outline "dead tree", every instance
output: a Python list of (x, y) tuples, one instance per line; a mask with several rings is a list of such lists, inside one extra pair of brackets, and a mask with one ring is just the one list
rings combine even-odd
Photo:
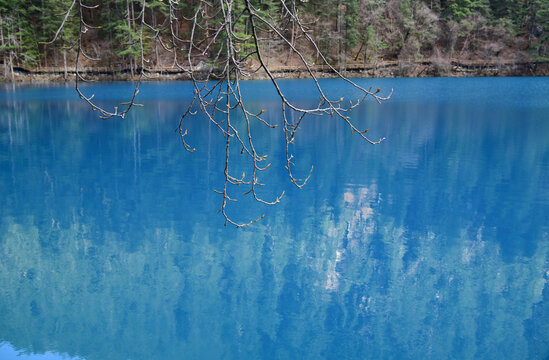
[[(254, 144), (252, 122), (258, 122), (273, 130), (280, 126), (284, 136), (285, 156), (285, 168), (292, 183), (300, 189), (309, 181), (313, 167), (304, 178), (297, 178), (292, 171), (295, 158), (291, 148), (303, 120), (307, 117), (327, 115), (339, 118), (358, 136), (370, 144), (377, 144), (385, 139), (370, 139), (367, 135), (367, 130), (357, 128), (349, 116), (349, 112), (359, 106), (369, 97), (380, 104), (392, 95), (380, 96), (380, 89), (374, 90), (364, 88), (345, 76), (328, 62), (311, 36), (306, 24), (300, 16), (295, 0), (279, 0), (279, 10), (276, 17), (263, 10), (253, 0), (202, 0), (198, 2), (189, 17), (181, 13), (179, 0), (167, 0), (164, 22), (153, 26), (146, 16), (147, 0), (142, 0), (134, 18), (138, 33), (136, 45), (139, 49), (138, 76), (134, 90), (128, 102), (110, 111), (95, 103), (92, 95), (85, 96), (78, 85), (85, 80), (78, 69), (80, 58), (94, 59), (85, 52), (83, 38), (87, 31), (98, 26), (86, 23), (84, 13), (96, 7), (85, 5), (84, 0), (73, 0), (52, 42), (57, 38), (74, 7), (78, 13), (80, 28), (77, 43), (76, 68), (76, 91), (102, 118), (123, 117), (135, 105), (140, 83), (151, 68), (145, 48), (145, 32), (151, 34), (154, 41), (172, 54), (173, 67), (185, 72), (191, 80), (193, 85), (191, 102), (181, 116), (176, 129), (186, 150), (192, 153), (196, 149), (189, 144), (185, 121), (198, 113), (214, 125), (224, 140), (225, 150), (224, 182), (221, 189), (215, 190), (221, 197), (220, 211), (226, 223), (239, 227), (247, 226), (261, 219), (264, 215), (245, 222), (237, 222), (227, 213), (229, 203), (238, 200), (229, 194), (236, 188), (245, 188), (242, 196), (249, 196), (261, 204), (274, 205), (280, 202), (285, 192), (273, 199), (263, 199), (258, 193), (258, 187), (265, 185), (259, 181), (259, 175), (268, 168), (267, 155), (259, 153)], [(303, 69), (314, 82), (314, 87), (319, 99), (318, 106), (304, 109), (286, 96), (266, 62), (263, 43), (272, 43), (273, 39), (282, 43), (299, 59)], [(273, 124), (264, 119), (263, 111), (253, 112), (248, 108), (241, 90), (241, 81), (256, 72), (263, 72), (272, 84), (280, 100), (280, 124)], [(331, 98), (325, 92), (315, 74), (314, 67), (304, 55), (304, 48), (312, 50), (323, 65), (329, 68), (333, 74), (351, 87), (359, 90), (361, 95), (356, 100), (346, 101), (341, 97)], [(239, 176), (235, 175), (229, 155), (235, 150), (248, 158), (249, 171)], [(185, 38), (179, 32), (182, 23), (188, 23), (190, 30)], [(295, 38), (300, 38), (299, 46)]]

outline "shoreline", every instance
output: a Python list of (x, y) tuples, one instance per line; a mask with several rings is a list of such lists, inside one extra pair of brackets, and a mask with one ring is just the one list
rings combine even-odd
[[(419, 60), (411, 62), (391, 61), (382, 61), (370, 64), (349, 64), (337, 70), (347, 77), (364, 78), (425, 77), (464, 77), (549, 76), (549, 61), (533, 61), (511, 62), (497, 61)], [(51, 68), (31, 69), (20, 67), (14, 67), (13, 81), (9, 78), (0, 80), (0, 82), (11, 83), (73, 82), (76, 74), (75, 67), (65, 69), (52, 67)], [(82, 67), (78, 71), (88, 79), (94, 81), (133, 81), (137, 76), (132, 76), (129, 68), (116, 67)], [(171, 80), (191, 80), (186, 70), (170, 68), (150, 69), (142, 80), (146, 81)], [(273, 75), (279, 79), (297, 79), (311, 77), (304, 67), (274, 65), (269, 67)], [(326, 78), (335, 77), (335, 74), (331, 68), (325, 65), (321, 66), (313, 65), (312, 70), (317, 78)], [(262, 70), (242, 79), (247, 80), (268, 79), (267, 74)], [(207, 74), (207, 70), (195, 71), (198, 76)]]

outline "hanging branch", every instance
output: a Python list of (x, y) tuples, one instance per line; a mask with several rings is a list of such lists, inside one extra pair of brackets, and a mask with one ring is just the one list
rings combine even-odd
[[(169, 0), (164, 6), (164, 21), (153, 26), (148, 23), (145, 14), (148, 0), (141, 0), (140, 11), (136, 19), (139, 25), (138, 42), (140, 62), (139, 73), (133, 95), (122, 110), (117, 107), (112, 111), (108, 111), (93, 102), (93, 96), (85, 97), (79, 87), (79, 82), (84, 80), (79, 71), (79, 60), (81, 56), (93, 61), (84, 51), (83, 38), (89, 28), (94, 28), (85, 22), (84, 11), (94, 9), (78, 0), (74, 0), (52, 42), (57, 38), (74, 6), (78, 8), (80, 25), (76, 61), (76, 91), (95, 110), (99, 110), (101, 118), (122, 117), (134, 106), (140, 83), (146, 72), (149, 62), (146, 58), (144, 29), (153, 34), (152, 38), (158, 41), (166, 52), (172, 53), (172, 67), (184, 71), (192, 82), (192, 97), (188, 106), (181, 116), (176, 129), (186, 150), (193, 153), (196, 149), (187, 142), (188, 131), (184, 126), (186, 119), (199, 114), (217, 128), (225, 143), (224, 180), (222, 190), (215, 190), (221, 197), (220, 212), (226, 223), (239, 227), (248, 226), (263, 218), (264, 214), (250, 221), (238, 222), (228, 214), (229, 204), (238, 200), (231, 193), (237, 189), (244, 188), (240, 196), (249, 197), (263, 205), (275, 205), (281, 201), (284, 191), (273, 199), (265, 200), (259, 195), (258, 188), (265, 185), (260, 181), (261, 174), (270, 167), (266, 154), (260, 154), (256, 148), (252, 128), (254, 121), (274, 130), (279, 124), (272, 124), (265, 119), (263, 110), (257, 113), (250, 110), (241, 91), (240, 81), (259, 71), (265, 73), (275, 89), (281, 105), (281, 130), (284, 135), (285, 157), (285, 167), (291, 182), (298, 188), (302, 188), (310, 178), (313, 170), (312, 166), (304, 178), (294, 176), (295, 156), (292, 150), (296, 135), (303, 120), (307, 117), (327, 115), (341, 119), (352, 131), (370, 144), (378, 144), (385, 139), (372, 139), (367, 136), (367, 130), (360, 130), (352, 121), (348, 113), (370, 98), (379, 103), (390, 98), (392, 92), (382, 97), (379, 90), (366, 89), (346, 77), (329, 63), (311, 37), (304, 21), (300, 18), (295, 0), (279, 0), (279, 16), (273, 16), (256, 7), (251, 0), (202, 0), (197, 3), (189, 16), (185, 16), (178, 0)], [(263, 52), (266, 41), (282, 43), (300, 62), (313, 82), (319, 101), (317, 107), (303, 108), (295, 103), (285, 95), (272, 71), (267, 64)], [(304, 49), (313, 50), (327, 67), (338, 77), (360, 93), (357, 100), (345, 102), (343, 97), (335, 98), (328, 97), (317, 78), (312, 65), (307, 62)], [(248, 160), (249, 172), (235, 177), (230, 155), (238, 151)], [(182, 38), (180, 31), (183, 27), (188, 29), (187, 36)], [(249, 68), (252, 62), (258, 63), (255, 69)], [(186, 64), (179, 62), (184, 57)]]

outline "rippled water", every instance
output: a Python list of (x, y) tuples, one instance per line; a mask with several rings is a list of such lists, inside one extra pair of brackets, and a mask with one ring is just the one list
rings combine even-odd
[[(144, 83), (140, 96), (143, 104), (123, 120), (101, 120), (77, 99), (72, 88), (63, 86), (2, 88), (0, 92), (0, 359), (364, 359), (546, 359), (549, 355), (549, 84), (548, 78), (500, 78), (496, 79), (363, 79), (364, 85), (396, 89), (392, 100), (381, 105), (369, 103), (352, 116), (375, 137), (388, 137), (377, 147), (364, 143), (338, 120), (327, 117), (307, 120), (296, 139), (297, 171), (302, 176), (314, 165), (311, 182), (301, 191), (289, 182), (283, 168), (283, 134), (256, 125), (257, 149), (268, 154), (273, 166), (262, 179), (268, 184), (261, 192), (268, 198), (286, 190), (282, 203), (269, 209), (246, 201), (232, 205), (228, 211), (239, 221), (266, 213), (264, 220), (245, 229), (224, 228), (222, 217), (216, 214), (222, 199), (213, 190), (222, 186), (225, 144), (217, 129), (198, 119), (188, 122), (190, 143), (199, 151), (187, 154), (173, 130), (188, 99), (189, 83)], [(252, 108), (265, 109), (269, 121), (278, 122), (280, 105), (266, 81), (247, 82), (245, 90)], [(315, 103), (306, 80), (283, 81), (284, 89), (302, 104)], [(96, 97), (103, 102), (122, 101), (128, 84), (101, 84)], [(339, 81), (324, 80), (329, 95), (345, 91)], [(245, 166), (237, 155), (233, 165)]]

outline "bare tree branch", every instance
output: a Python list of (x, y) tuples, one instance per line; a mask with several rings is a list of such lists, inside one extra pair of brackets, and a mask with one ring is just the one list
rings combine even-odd
[[(57, 40), (75, 4), (79, 14), (80, 29), (78, 34), (76, 60), (76, 90), (80, 97), (99, 113), (101, 118), (124, 117), (134, 105), (139, 91), (139, 86), (151, 62), (147, 60), (146, 33), (159, 42), (163, 49), (171, 54), (173, 67), (184, 71), (192, 81), (192, 97), (175, 130), (179, 135), (186, 151), (193, 152), (197, 150), (187, 140), (189, 134), (184, 125), (187, 118), (198, 115), (210, 122), (225, 140), (225, 153), (224, 178), (222, 190), (215, 190), (221, 197), (220, 212), (226, 223), (238, 227), (248, 226), (262, 219), (264, 214), (252, 220), (237, 221), (229, 213), (230, 203), (239, 200), (228, 193), (244, 187), (239, 197), (249, 197), (261, 204), (269, 206), (279, 203), (284, 195), (284, 190), (272, 200), (265, 200), (258, 192), (258, 188), (265, 185), (259, 180), (261, 173), (270, 168), (270, 163), (266, 163), (267, 155), (261, 155), (255, 145), (253, 127), (254, 122), (271, 129), (276, 129), (279, 124), (269, 122), (264, 117), (264, 109), (259, 112), (250, 110), (242, 93), (240, 81), (254, 73), (263, 72), (273, 85), (281, 105), (280, 117), (285, 149), (285, 167), (291, 182), (298, 188), (302, 188), (312, 176), (313, 165), (305, 177), (299, 178), (294, 175), (295, 156), (292, 149), (300, 126), (305, 118), (328, 115), (341, 119), (355, 133), (370, 144), (379, 144), (384, 138), (373, 140), (366, 135), (368, 130), (361, 130), (353, 123), (349, 113), (369, 98), (380, 103), (390, 98), (392, 91), (386, 96), (381, 96), (379, 90), (366, 89), (346, 77), (329, 63), (309, 33), (304, 22), (299, 16), (295, 1), (279, 0), (280, 16), (273, 16), (255, 7), (251, 0), (215, 0), (198, 2), (189, 17), (185, 15), (178, 0), (169, 0), (163, 22), (153, 26), (148, 23), (146, 12), (149, 0), (140, 0), (140, 9), (132, 20), (138, 23), (137, 39), (133, 44), (129, 42), (126, 46), (138, 46), (139, 70), (133, 93), (128, 101), (110, 111), (93, 102), (94, 95), (87, 96), (81, 91), (80, 82), (85, 81), (80, 71), (80, 57), (95, 62), (95, 57), (87, 55), (84, 49), (84, 37), (88, 30), (98, 26), (86, 24), (84, 12), (93, 10), (96, 6), (88, 6), (80, 0), (73, 0), (51, 42)], [(264, 51), (273, 40), (289, 49), (288, 60), (293, 53), (313, 81), (319, 100), (317, 107), (303, 108), (287, 97), (267, 64)], [(330, 98), (325, 92), (305, 54), (306, 50), (313, 50), (334, 74), (360, 93), (356, 101), (345, 101), (343, 97)], [(238, 152), (247, 159), (249, 168), (239, 176), (234, 176), (231, 155)], [(189, 31), (186, 37), (178, 31), (182, 25), (187, 23)], [(181, 57), (186, 59), (185, 66), (180, 63)], [(127, 18), (129, 23), (131, 17), (128, 10)], [(156, 8), (150, 8), (153, 15)]]

